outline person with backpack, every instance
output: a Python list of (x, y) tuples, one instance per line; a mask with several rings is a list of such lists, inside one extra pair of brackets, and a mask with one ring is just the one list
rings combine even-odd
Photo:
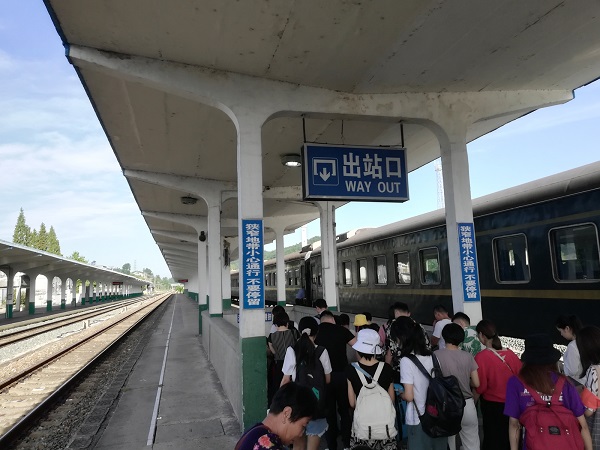
[(512, 376), (507, 383), (504, 413), (509, 417), (509, 438), (511, 450), (519, 450), (522, 426), (524, 430), (522, 450), (593, 450), (591, 436), (584, 416), (585, 408), (575, 387), (568, 382), (565, 376), (559, 374), (557, 364), (562, 354), (553, 345), (548, 334), (536, 334), (525, 337), (525, 350), (521, 357), (523, 365), (518, 375)]
[(401, 353), (400, 366), (400, 380), (404, 388), (402, 398), (408, 402), (405, 421), (407, 426), (408, 443), (409, 449), (428, 450), (446, 450), (449, 434), (444, 437), (433, 437), (428, 434), (421, 422), (421, 418), (426, 412), (426, 404), (430, 380), (428, 376), (422, 372), (420, 365), (428, 375), (434, 370), (434, 362), (431, 350), (428, 349), (421, 327), (412, 318), (403, 316), (396, 319), (392, 325), (392, 334), (396, 337), (396, 341)]
[(395, 450), (397, 430), (395, 425), (396, 417), (394, 402), (393, 371), (389, 365), (376, 359), (376, 355), (380, 355), (382, 351), (378, 332), (369, 328), (364, 328), (358, 332), (356, 342), (352, 346), (358, 354), (358, 362), (347, 366), (346, 373), (348, 381), (348, 399), (350, 406), (354, 411), (352, 426), (351, 446), (365, 445), (374, 450)]
[(306, 436), (294, 442), (294, 450), (318, 450), (321, 438), (328, 428), (327, 416), (326, 385), (330, 382), (332, 369), (328, 353), (324, 347), (315, 345), (315, 340), (319, 327), (313, 317), (304, 317), (299, 321), (300, 337), (293, 347), (287, 347), (282, 369), (283, 375), (281, 386), (293, 381), (298, 385), (309, 387), (318, 403), (317, 411), (306, 427)]
[[(471, 353), (459, 349), (459, 345), (464, 341), (465, 335), (462, 326), (456, 323), (452, 323), (445, 326), (441, 332), (447, 347), (435, 351), (434, 354), (438, 359), (444, 376), (455, 376), (460, 386), (465, 402), (465, 406), (461, 422), (460, 439), (464, 450), (480, 450), (479, 426), (476, 408), (473, 398), (472, 389), (479, 387), (479, 380), (477, 372), (478, 367)], [(448, 438), (448, 445), (450, 450), (456, 450), (456, 435)]]
[(287, 348), (294, 345), (300, 336), (298, 330), (293, 326), (289, 328), (290, 319), (287, 313), (283, 310), (275, 314), (273, 320), (273, 324), (277, 327), (275, 332), (269, 334), (267, 338), (267, 344), (273, 357), (273, 362), (271, 371), (268, 375), (270, 378), (268, 385), (270, 388), (268, 395), (269, 404), (275, 392), (280, 388), (282, 376), (282, 368)]

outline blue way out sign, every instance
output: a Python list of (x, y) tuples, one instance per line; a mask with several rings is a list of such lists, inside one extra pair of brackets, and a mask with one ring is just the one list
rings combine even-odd
[(408, 200), (408, 184), (406, 164), (406, 153), (404, 148), (353, 147), (315, 144), (304, 144), (303, 155), (303, 199), (332, 200), (372, 201), (391, 201), (402, 202)]

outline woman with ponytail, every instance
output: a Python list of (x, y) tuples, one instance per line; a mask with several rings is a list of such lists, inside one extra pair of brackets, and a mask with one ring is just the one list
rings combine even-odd
[(482, 450), (510, 450), (508, 428), (509, 430), (509, 417), (504, 415), (504, 410), (506, 395), (506, 389), (508, 381), (513, 375), (517, 375), (521, 369), (522, 363), (515, 353), (502, 347), (495, 325), (490, 320), (483, 320), (478, 323), (476, 330), (479, 340), (486, 347), (475, 356), (475, 360), (478, 366), (477, 370), (480, 384), (476, 391), (481, 397), (481, 410), (483, 418), (483, 435)]
[(310, 383), (306, 384), (317, 397), (320, 407), (306, 427), (306, 436), (294, 442), (294, 450), (318, 450), (322, 435), (327, 431), (328, 426), (323, 407), (325, 403), (325, 385), (329, 383), (332, 370), (328, 352), (324, 347), (315, 345), (315, 341), (318, 330), (318, 324), (313, 317), (306, 317), (301, 319), (299, 323), (300, 337), (293, 347), (287, 347), (282, 369), (283, 375), (281, 386), (293, 381), (303, 386), (310, 378)]

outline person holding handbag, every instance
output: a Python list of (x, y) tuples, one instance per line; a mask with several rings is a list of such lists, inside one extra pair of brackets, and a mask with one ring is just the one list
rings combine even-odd
[(474, 357), (478, 367), (477, 371), (480, 383), (475, 392), (481, 397), (481, 410), (483, 418), (483, 433), (482, 450), (507, 450), (511, 447), (508, 438), (508, 428), (509, 422), (508, 417), (504, 415), (504, 407), (507, 383), (510, 377), (519, 373), (522, 364), (516, 354), (509, 349), (503, 349), (495, 326), (490, 320), (481, 320), (476, 327), (479, 340), (486, 347)]
[(598, 412), (600, 405), (600, 388), (599, 384), (600, 372), (600, 328), (593, 326), (588, 326), (581, 329), (577, 335), (577, 343), (582, 365), (582, 373), (580, 374), (585, 389), (582, 393), (582, 400), (586, 409), (584, 414), (590, 431), (594, 450), (600, 450), (600, 412)]

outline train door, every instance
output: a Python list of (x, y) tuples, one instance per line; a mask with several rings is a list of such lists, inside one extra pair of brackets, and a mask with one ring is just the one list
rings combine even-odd
[(300, 277), (301, 287), (304, 291), (304, 299), (299, 303), (303, 306), (312, 306), (312, 297), (310, 288), (311, 284), (310, 265), (309, 263), (302, 263), (300, 267)]

